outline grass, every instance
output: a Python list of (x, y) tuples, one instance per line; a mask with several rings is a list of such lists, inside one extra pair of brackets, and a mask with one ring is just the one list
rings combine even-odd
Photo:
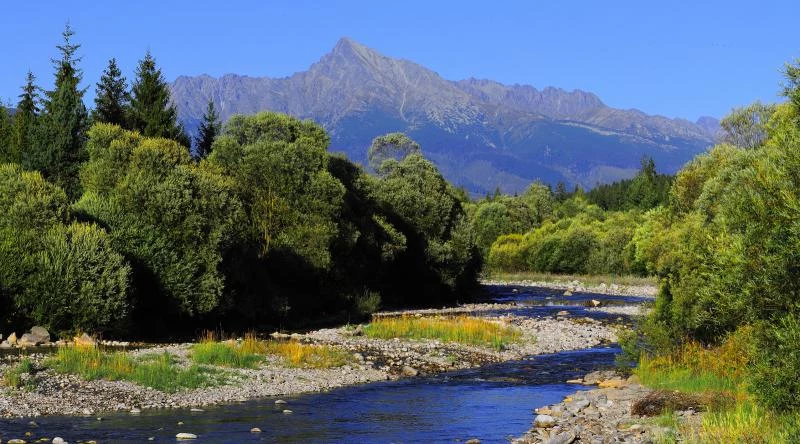
[(54, 357), (47, 361), (46, 365), (61, 373), (76, 374), (87, 380), (123, 380), (130, 381), (165, 392), (174, 392), (179, 390), (206, 387), (218, 384), (224, 376), (221, 371), (195, 365), (183, 367), (176, 364), (173, 357), (167, 353), (151, 355), (139, 360), (133, 358), (124, 352), (105, 353), (92, 346), (60, 348)]
[(419, 317), (403, 316), (401, 317), (383, 318), (375, 320), (364, 328), (364, 334), (370, 337), (385, 339), (399, 338), (414, 339), (437, 339), (445, 342), (449, 342), (490, 347), (501, 351), (509, 344), (520, 341), (521, 333), (517, 328), (506, 326), (480, 319), (465, 316), (453, 317)]
[(255, 368), (264, 361), (264, 357), (268, 355), (277, 356), (286, 366), (300, 368), (328, 368), (339, 367), (349, 362), (351, 357), (347, 352), (327, 345), (304, 344), (296, 341), (266, 341), (257, 339), (254, 334), (249, 334), (241, 341), (229, 341), (217, 342), (213, 335), (208, 334), (201, 342), (192, 346), (191, 358), (194, 362), (221, 366), (241, 368)]
[[(747, 391), (747, 352), (748, 330), (743, 330), (731, 336), (721, 346), (710, 349), (691, 343), (669, 356), (650, 357), (642, 356), (639, 367), (635, 371), (641, 383), (649, 387), (699, 395), (708, 401), (708, 410), (697, 424), (678, 423), (670, 420), (665, 416), (675, 417), (670, 410), (654, 420), (674, 429), (684, 442), (709, 443), (787, 443), (800, 442), (800, 413), (780, 413), (771, 411), (758, 405)], [(659, 438), (660, 442), (677, 442), (678, 438), (671, 433)], [(721, 398), (728, 402), (718, 402)]]
[(14, 388), (29, 387), (33, 387), (33, 382), (30, 377), (26, 378), (25, 375), (31, 375), (34, 369), (33, 362), (28, 358), (23, 358), (13, 367), (6, 372), (3, 377), (3, 384), (8, 387)]
[(485, 278), (498, 281), (523, 281), (548, 282), (568, 284), (574, 281), (578, 281), (587, 286), (596, 286), (604, 283), (608, 285), (616, 284), (626, 286), (657, 286), (657, 279), (654, 277), (647, 277), (628, 275), (623, 276), (609, 275), (573, 275), (557, 274), (537, 272), (505, 272), (493, 271), (487, 273)]

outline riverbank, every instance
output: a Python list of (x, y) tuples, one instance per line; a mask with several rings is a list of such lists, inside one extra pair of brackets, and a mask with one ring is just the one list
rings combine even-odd
[[(23, 376), (18, 388), (0, 388), (0, 417), (32, 417), (42, 415), (100, 415), (105, 412), (120, 411), (138, 412), (147, 409), (182, 408), (200, 408), (208, 405), (245, 401), (249, 399), (323, 391), (350, 385), (475, 367), (488, 363), (518, 359), (531, 355), (581, 349), (616, 341), (615, 327), (595, 321), (547, 318), (533, 319), (507, 315), (480, 318), (494, 323), (519, 329), (520, 341), (508, 344), (501, 349), (428, 339), (381, 339), (365, 337), (362, 327), (351, 326), (313, 331), (304, 335), (293, 335), (293, 340), (306, 344), (318, 344), (344, 351), (351, 357), (344, 365), (332, 368), (300, 368), (288, 366), (279, 359), (270, 359), (254, 368), (226, 368), (210, 366), (216, 373), (224, 375), (220, 384), (211, 387), (183, 390), (171, 393), (150, 388), (129, 381), (85, 380), (73, 374), (60, 374), (47, 365), (48, 354), (34, 354), (27, 356), (33, 371)], [(185, 368), (191, 365), (190, 355), (193, 344), (172, 344), (127, 352), (134, 359), (167, 353), (176, 366)], [(4, 376), (17, 367), (20, 357), (7, 357), (0, 366), (0, 375)], [(406, 316), (431, 316), (430, 311), (407, 311)]]
[(507, 286), (548, 288), (563, 291), (568, 294), (575, 293), (590, 293), (607, 295), (656, 297), (658, 291), (657, 282), (652, 278), (632, 278), (604, 276), (565, 276), (541, 274), (510, 273), (504, 274), (491, 275), (481, 280), (481, 285), (492, 286), (503, 285)]

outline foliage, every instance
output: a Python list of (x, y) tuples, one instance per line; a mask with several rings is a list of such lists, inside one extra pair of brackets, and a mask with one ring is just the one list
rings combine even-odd
[(768, 136), (768, 131), (767, 124), (775, 110), (775, 105), (766, 105), (758, 101), (745, 107), (735, 109), (719, 122), (723, 133), (719, 139), (723, 143), (746, 149), (752, 149), (762, 146)]
[(176, 364), (172, 356), (166, 352), (149, 359), (142, 358), (136, 359), (124, 352), (116, 352), (106, 353), (93, 346), (89, 347), (60, 347), (54, 357), (46, 361), (45, 365), (60, 373), (75, 374), (86, 380), (127, 380), (164, 392), (174, 392), (184, 389), (192, 389), (217, 385), (222, 382), (224, 374), (219, 371), (195, 365), (184, 368)]
[(794, 312), (784, 316), (774, 325), (761, 324), (753, 351), (752, 374), (750, 384), (750, 389), (761, 404), (777, 411), (800, 411), (800, 400), (797, 395), (800, 391), (800, 382), (797, 377), (800, 367), (800, 320)]
[(198, 135), (195, 141), (196, 149), (196, 156), (199, 160), (205, 158), (211, 153), (213, 144), (221, 129), (221, 124), (212, 100), (209, 100), (205, 114), (198, 130)]
[(240, 215), (240, 205), (233, 192), (233, 183), (210, 165), (193, 163), (186, 148), (168, 139), (147, 138), (113, 125), (99, 124), (92, 128), (87, 146), (90, 158), (81, 175), (86, 192), (75, 206), (77, 211), (107, 227), (114, 248), (130, 259), (133, 270), (136, 308), (152, 322), (172, 316), (193, 316), (208, 313), (219, 305), (223, 294), (224, 278), (219, 268), (225, 248), (232, 241), (234, 228)]
[(16, 389), (23, 387), (28, 387), (33, 388), (33, 380), (31, 379), (34, 368), (34, 364), (30, 358), (26, 357), (20, 360), (16, 365), (7, 369), (3, 375), (3, 385)]
[(642, 162), (642, 166), (638, 174), (634, 178), (620, 181), (609, 184), (599, 185), (591, 190), (586, 195), (588, 200), (606, 210), (613, 211), (630, 210), (634, 209), (647, 210), (667, 203), (669, 199), (669, 190), (674, 176), (657, 174), (655, 164), (651, 158), (644, 158)]
[(200, 364), (205, 364), (237, 368), (257, 368), (262, 359), (257, 354), (249, 352), (230, 342), (206, 342), (195, 344), (191, 347), (190, 357), (193, 362)]
[(401, 160), (411, 154), (419, 154), (421, 151), (419, 144), (403, 133), (395, 132), (376, 137), (372, 142), (368, 150), (367, 158), (370, 168), (374, 171), (380, 173), (384, 162), (390, 159)]
[(88, 113), (83, 102), (84, 90), (79, 88), (79, 84), (82, 79), (82, 72), (76, 67), (81, 58), (75, 56), (80, 46), (71, 42), (74, 33), (68, 24), (63, 33), (63, 44), (57, 46), (61, 54), (61, 59), (53, 59), (55, 71), (55, 90), (46, 92), (42, 113), (35, 127), (29, 149), (22, 152), (22, 162), (26, 169), (38, 170), (49, 180), (61, 187), (73, 201), (80, 196), (80, 184), (78, 178), (79, 165), (86, 159), (85, 145), (88, 126)]
[(23, 153), (28, 153), (31, 149), (31, 137), (37, 123), (40, 110), (39, 105), (40, 98), (38, 94), (39, 89), (35, 84), (35, 77), (32, 72), (28, 71), (26, 78), (26, 84), (22, 87), (23, 93), (19, 96), (20, 100), (17, 105), (12, 132), (11, 148), (7, 154), (9, 162), (16, 163), (21, 163), (23, 159)]
[(4, 105), (0, 102), (0, 164), (5, 163), (19, 163), (19, 157), (15, 151), (13, 144), (13, 124), (14, 120)]
[(175, 140), (187, 149), (190, 145), (190, 141), (183, 128), (177, 121), (177, 108), (170, 101), (169, 87), (156, 63), (152, 54), (148, 51), (143, 59), (139, 61), (136, 71), (136, 76), (132, 85), (128, 121), (129, 127), (147, 137), (160, 137)]
[(127, 115), (129, 111), (130, 95), (127, 89), (127, 83), (118, 66), (115, 58), (111, 58), (108, 63), (108, 67), (104, 70), (99, 82), (96, 85), (95, 108), (92, 112), (91, 117), (93, 123), (106, 123), (118, 125), (127, 128)]
[(373, 320), (364, 330), (365, 334), (370, 337), (386, 339), (400, 338), (413, 339), (435, 339), (447, 342), (453, 342), (490, 347), (501, 350), (508, 345), (519, 341), (521, 334), (518, 329), (481, 319), (463, 316), (451, 318), (422, 318), (406, 316), (399, 317), (384, 317)]

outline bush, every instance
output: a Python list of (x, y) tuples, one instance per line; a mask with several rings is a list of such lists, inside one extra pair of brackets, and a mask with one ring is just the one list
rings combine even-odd
[(772, 408), (777, 411), (796, 411), (800, 409), (800, 378), (800, 319), (794, 314), (788, 314), (778, 321), (776, 325), (762, 324), (756, 336), (756, 343), (753, 349), (752, 372), (749, 389), (763, 404)]

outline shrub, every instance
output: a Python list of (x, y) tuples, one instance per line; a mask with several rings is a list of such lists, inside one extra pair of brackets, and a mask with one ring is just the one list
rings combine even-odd
[(800, 407), (800, 378), (800, 319), (794, 314), (788, 314), (779, 320), (776, 325), (762, 324), (758, 331), (753, 349), (752, 375), (748, 389), (765, 405), (779, 411), (797, 411)]

